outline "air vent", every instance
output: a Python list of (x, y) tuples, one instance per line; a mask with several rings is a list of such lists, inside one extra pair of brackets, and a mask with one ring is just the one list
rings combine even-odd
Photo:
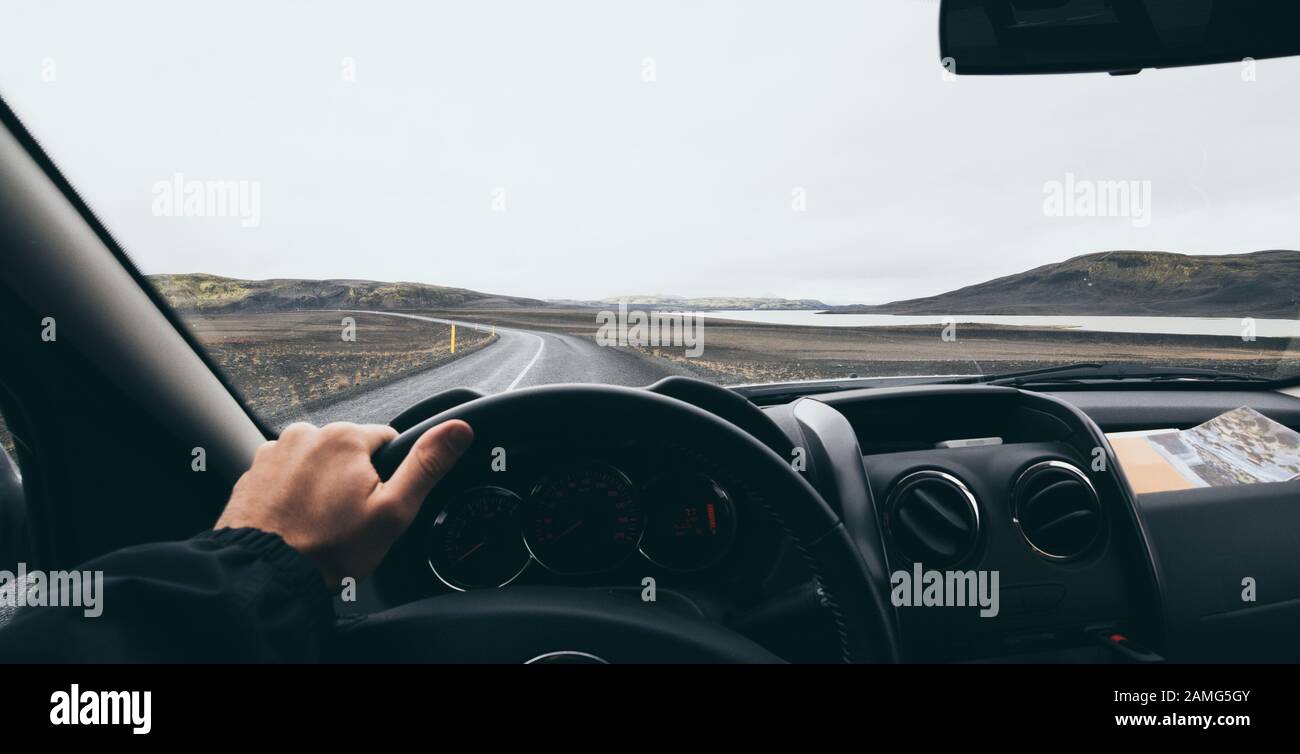
[(974, 550), (979, 535), (979, 517), (976, 499), (964, 483), (949, 474), (932, 470), (923, 470), (907, 475), (894, 486), (888, 498), (886, 525), (891, 542), (896, 550), (910, 561), (928, 567), (941, 568), (959, 563)]
[(1030, 467), (1018, 478), (1013, 495), (1013, 514), (1015, 522), (1024, 537), (1034, 550), (1047, 557), (1062, 560), (1075, 558), (1087, 553), (1100, 539), (1103, 529), (1101, 505), (1094, 487), (1085, 474), (1075, 466), (1061, 461), (1044, 461)]

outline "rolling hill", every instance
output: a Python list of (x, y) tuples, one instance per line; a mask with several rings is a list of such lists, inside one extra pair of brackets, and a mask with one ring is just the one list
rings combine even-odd
[(534, 299), (496, 295), (466, 289), (405, 282), (394, 283), (362, 280), (317, 280), (295, 279), (244, 280), (199, 273), (150, 275), (150, 280), (173, 308), (183, 312), (223, 313), (280, 311), (302, 309), (422, 309), (545, 306), (545, 302)]
[(680, 310), (824, 310), (828, 313), (927, 314), (1079, 315), (1300, 318), (1300, 250), (1275, 250), (1215, 256), (1159, 252), (1117, 251), (1088, 254), (933, 296), (875, 305), (828, 306), (818, 300), (733, 297), (692, 298), (662, 295), (627, 296), (598, 301), (550, 301), (486, 293), (467, 289), (408, 282), (291, 279), (243, 280), (201, 273), (150, 275), (150, 279), (172, 306), (182, 312), (263, 312), (302, 309), (453, 309), (574, 306), (607, 307), (621, 303), (638, 307)]
[(1274, 250), (1240, 254), (1210, 256), (1157, 252), (1117, 251), (1089, 254), (933, 296), (875, 305), (831, 306), (826, 313), (928, 314), (1075, 315), (1296, 318), (1300, 315), (1300, 250)]

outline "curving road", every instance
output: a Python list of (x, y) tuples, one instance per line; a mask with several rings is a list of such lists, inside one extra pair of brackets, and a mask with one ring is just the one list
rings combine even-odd
[[(303, 419), (319, 425), (334, 421), (386, 423), (404, 409), (425, 398), (452, 387), (466, 387), (488, 394), (536, 385), (566, 382), (643, 386), (676, 372), (669, 367), (655, 364), (624, 349), (600, 347), (590, 340), (568, 335), (497, 327), (497, 341), (473, 353), (440, 366), (414, 374), (308, 413)], [(476, 323), (391, 312), (366, 311), (365, 314), (401, 317), (467, 328), (477, 327)]]

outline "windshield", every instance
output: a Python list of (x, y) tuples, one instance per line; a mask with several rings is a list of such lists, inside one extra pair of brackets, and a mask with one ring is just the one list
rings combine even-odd
[(386, 421), (420, 399), (454, 386), (489, 393), (559, 381), (643, 385), (676, 373), (729, 384), (919, 375), (986, 375), (1077, 362), (1205, 369), (1273, 378), (1300, 374), (1300, 252), (1298, 152), (1300, 61), (1288, 59), (1110, 75), (956, 77), (938, 61), (937, 2), (669, 2), (643, 6), (598, 2), (296, 4), (228, 2), (206, 9), (142, 2), (130, 19), (101, 3), (85, 3), (74, 11), (42, 3), (8, 4), (0, 34), (0, 93), (254, 409), (273, 427), (298, 419)]

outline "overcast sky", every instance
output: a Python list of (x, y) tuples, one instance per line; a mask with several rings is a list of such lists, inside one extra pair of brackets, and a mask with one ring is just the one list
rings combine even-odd
[[(1256, 82), (1243, 82), (1240, 64), (1106, 76), (967, 78), (943, 82), (937, 57), (937, 2), (922, 0), (621, 2), (315, 2), (127, 3), (71, 3), (0, 1), (0, 91), (145, 272), (207, 272), (240, 277), (339, 277), (417, 281), (544, 298), (589, 298), (638, 293), (811, 297), (834, 303), (883, 301), (932, 294), (1083, 253), (1124, 248), (1217, 253), (1300, 247), (1300, 64), (1293, 60), (1259, 62)], [(1140, 228), (1127, 218), (1059, 218), (1043, 213), (1044, 184), (1070, 173), (1081, 179), (1152, 181), (1151, 224)], [(256, 228), (231, 218), (156, 217), (153, 185), (179, 172), (189, 179), (239, 179), (260, 182), (261, 218)], [(807, 209), (796, 212), (795, 189), (802, 189)]]

